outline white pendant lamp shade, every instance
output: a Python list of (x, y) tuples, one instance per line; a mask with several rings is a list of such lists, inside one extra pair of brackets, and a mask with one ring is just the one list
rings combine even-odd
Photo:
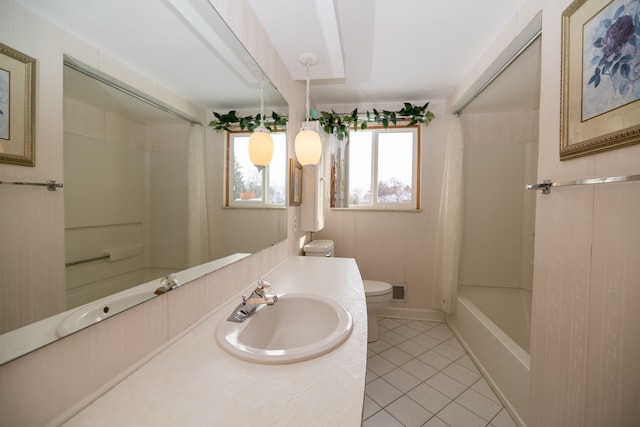
[(294, 148), (297, 160), (302, 166), (309, 165), (315, 165), (321, 160), (322, 145), (321, 140), (319, 135), (309, 123), (310, 97), (310, 66), (315, 65), (318, 61), (317, 57), (313, 54), (309, 53), (304, 53), (299, 56), (299, 61), (306, 66), (306, 79), (305, 120), (300, 131), (296, 136)]
[(319, 134), (314, 129), (303, 127), (296, 136), (295, 141), (295, 152), (297, 160), (302, 166), (309, 165), (316, 165), (319, 161), (321, 157), (322, 146)]
[(251, 134), (248, 147), (250, 160), (260, 170), (268, 166), (271, 161), (273, 156), (274, 146), (273, 140), (269, 132), (265, 129), (258, 128)]

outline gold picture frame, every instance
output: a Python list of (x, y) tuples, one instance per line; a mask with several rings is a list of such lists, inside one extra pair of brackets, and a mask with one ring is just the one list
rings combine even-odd
[(562, 16), (561, 77), (561, 122), (560, 161), (640, 143), (640, 84), (635, 82), (640, 66), (640, 40), (635, 34), (634, 17), (626, 14), (628, 9), (635, 7), (632, 0), (576, 0), (567, 7)]
[(3, 44), (0, 44), (0, 162), (26, 166), (35, 166), (35, 59), (28, 56)]
[(302, 199), (302, 177), (303, 169), (300, 163), (294, 159), (291, 158), (289, 161), (289, 206), (300, 206)]

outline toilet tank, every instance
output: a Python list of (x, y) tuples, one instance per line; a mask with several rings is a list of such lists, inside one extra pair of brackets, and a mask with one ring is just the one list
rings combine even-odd
[(334, 249), (334, 242), (331, 240), (314, 240), (305, 245), (303, 249), (304, 249), (305, 256), (313, 256), (332, 257)]

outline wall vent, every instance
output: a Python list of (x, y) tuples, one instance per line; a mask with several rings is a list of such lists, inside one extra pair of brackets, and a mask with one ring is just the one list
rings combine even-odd
[(392, 301), (397, 301), (404, 302), (406, 301), (407, 285), (406, 283), (392, 283)]

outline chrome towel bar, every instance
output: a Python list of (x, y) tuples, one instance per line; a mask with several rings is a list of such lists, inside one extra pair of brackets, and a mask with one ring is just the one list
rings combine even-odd
[(50, 191), (55, 191), (59, 188), (63, 188), (63, 183), (59, 183), (55, 180), (48, 180), (43, 183), (27, 182), (16, 182), (0, 181), (0, 184), (15, 185), (40, 186), (45, 186)]
[(621, 176), (610, 177), (594, 178), (571, 181), (567, 181), (553, 182), (549, 180), (545, 180), (541, 183), (533, 184), (526, 184), (526, 190), (541, 190), (542, 194), (549, 194), (552, 187), (556, 187), (580, 185), (588, 185), (619, 182), (640, 181), (640, 173), (635, 175)]

